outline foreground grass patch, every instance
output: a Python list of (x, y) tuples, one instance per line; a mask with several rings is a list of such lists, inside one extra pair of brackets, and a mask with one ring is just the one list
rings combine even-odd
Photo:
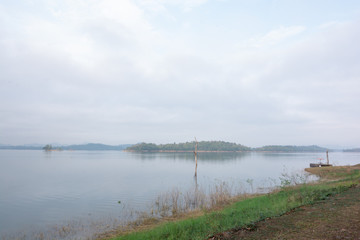
[(150, 230), (140, 232), (136, 232), (115, 238), (116, 240), (125, 239), (133, 240), (138, 239), (205, 239), (212, 236), (213, 234), (235, 228), (239, 228), (253, 224), (255, 222), (268, 218), (281, 215), (297, 207), (308, 204), (311, 204), (317, 201), (326, 199), (331, 195), (344, 191), (359, 182), (360, 176), (359, 169), (355, 168), (350, 170), (342, 168), (337, 167), (333, 168), (324, 168), (321, 170), (317, 170), (319, 176), (335, 179), (337, 180), (311, 185), (303, 184), (299, 186), (283, 188), (280, 191), (237, 202), (219, 211), (207, 212), (202, 216), (179, 221), (164, 223)]

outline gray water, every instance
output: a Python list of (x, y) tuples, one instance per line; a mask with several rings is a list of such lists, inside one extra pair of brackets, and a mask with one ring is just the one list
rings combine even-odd
[[(18, 150), (0, 150), (0, 235), (12, 233), (19, 231), (25, 232), (36, 229), (42, 229), (74, 220), (83, 219), (94, 220), (117, 217), (120, 213), (121, 209), (119, 202), (135, 209), (143, 210), (160, 194), (175, 188), (186, 189), (192, 186), (195, 167), (193, 153), (131, 153), (116, 151), (69, 151), (53, 152)], [(199, 153), (198, 172), (198, 184), (204, 187), (217, 181), (234, 182), (245, 182), (251, 178), (255, 188), (268, 187), (269, 183), (279, 182), (279, 177), (285, 173), (290, 174), (303, 171), (312, 162), (318, 162), (318, 158), (327, 158), (324, 153)], [(335, 165), (352, 165), (360, 163), (360, 153), (330, 153), (331, 163)]]

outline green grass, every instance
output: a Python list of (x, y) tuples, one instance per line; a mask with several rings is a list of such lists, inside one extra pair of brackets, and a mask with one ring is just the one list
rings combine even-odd
[(344, 191), (359, 182), (360, 176), (359, 170), (348, 172), (345, 175), (341, 169), (337, 175), (333, 172), (327, 173), (336, 176), (341, 175), (343, 179), (311, 185), (304, 184), (300, 186), (283, 188), (280, 191), (248, 199), (237, 202), (219, 211), (207, 212), (202, 216), (173, 222), (164, 223), (152, 229), (144, 231), (132, 233), (114, 238), (117, 240), (125, 239), (129, 240), (160, 239), (205, 239), (216, 233), (235, 228), (239, 228), (249, 226), (256, 222), (267, 218), (281, 215), (295, 208), (303, 205), (310, 204), (320, 200), (325, 200), (331, 195)]

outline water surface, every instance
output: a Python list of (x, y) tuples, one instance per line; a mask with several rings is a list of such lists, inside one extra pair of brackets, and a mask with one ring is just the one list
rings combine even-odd
[[(118, 151), (72, 151), (50, 152), (31, 150), (0, 150), (0, 235), (20, 231), (26, 232), (30, 229), (44, 228), (69, 221), (80, 219), (90, 219), (97, 220), (120, 215), (122, 205), (126, 205), (136, 209), (143, 210), (161, 193), (168, 191), (174, 188), (187, 189), (192, 186), (194, 179), (194, 156), (190, 153), (130, 153)], [(253, 182), (254, 188), (267, 186), (275, 182), (279, 183), (279, 178), (284, 173), (292, 173), (301, 171), (319, 158), (326, 158), (325, 153), (199, 153), (198, 172), (198, 184), (204, 187), (217, 181), (238, 182), (246, 183), (250, 178)], [(360, 163), (360, 153), (340, 153), (330, 153), (331, 164), (340, 165), (351, 165)]]

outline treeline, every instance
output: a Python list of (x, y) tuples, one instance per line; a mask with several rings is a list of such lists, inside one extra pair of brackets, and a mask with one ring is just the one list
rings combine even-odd
[(0, 145), (0, 149), (17, 150), (43, 150), (47, 151), (58, 150), (78, 150), (97, 151), (101, 151), (110, 150), (121, 151), (132, 145), (133, 144), (112, 145), (108, 145), (97, 143), (87, 143), (89, 144), (72, 145), (58, 146), (54, 146), (50, 144), (48, 144), (44, 146), (28, 146), (22, 145), (18, 146)]
[(50, 144), (46, 144), (48, 145), (45, 145), (42, 149), (46, 151), (61, 151), (64, 150), (60, 147), (54, 147)]
[(99, 151), (104, 150), (113, 150), (117, 151), (126, 149), (127, 147), (131, 146), (131, 144), (115, 145), (107, 145), (99, 143), (87, 143), (89, 144), (75, 145), (61, 146), (61, 149), (66, 150), (88, 150), (92, 151), (97, 150)]
[(58, 150), (77, 150), (96, 151), (104, 151), (111, 150), (116, 151), (123, 150), (130, 146), (129, 144), (112, 146), (113, 145), (108, 145), (97, 143), (87, 143), (89, 144), (77, 145), (60, 146), (54, 147), (49, 144), (43, 147), (43, 150), (47, 151)]
[(328, 149), (314, 145), (308, 146), (294, 146), (288, 145), (284, 146), (280, 145), (270, 145), (257, 148), (255, 148), (251, 149), (254, 151), (265, 151), (274, 152), (324, 152), (328, 150)]
[(38, 146), (30, 146), (20, 145), (16, 146), (8, 145), (1, 145), (0, 148), (0, 150), (40, 150), (44, 147)]
[[(194, 151), (195, 142), (188, 142), (184, 143), (162, 144), (157, 145), (152, 143), (140, 143), (127, 148), (126, 147), (126, 151), (134, 151), (138, 152), (147, 151)], [(221, 141), (202, 141), (198, 143), (198, 150), (201, 151), (234, 151), (232, 152), (239, 151), (249, 151), (252, 149), (249, 147), (247, 147), (240, 144), (233, 143)]]
[(360, 148), (355, 148), (351, 149), (346, 149), (342, 151), (346, 152), (360, 152)]
[[(224, 151), (229, 152), (248, 151), (271, 152), (324, 152), (328, 149), (314, 145), (308, 146), (291, 146), (273, 145), (265, 146), (257, 148), (252, 148), (239, 144), (221, 141), (203, 141), (198, 143), (198, 151)], [(187, 143), (161, 144), (157, 145), (152, 143), (140, 143), (132, 146), (125, 149), (127, 151), (143, 152), (148, 151), (194, 151), (195, 142), (185, 142)]]

